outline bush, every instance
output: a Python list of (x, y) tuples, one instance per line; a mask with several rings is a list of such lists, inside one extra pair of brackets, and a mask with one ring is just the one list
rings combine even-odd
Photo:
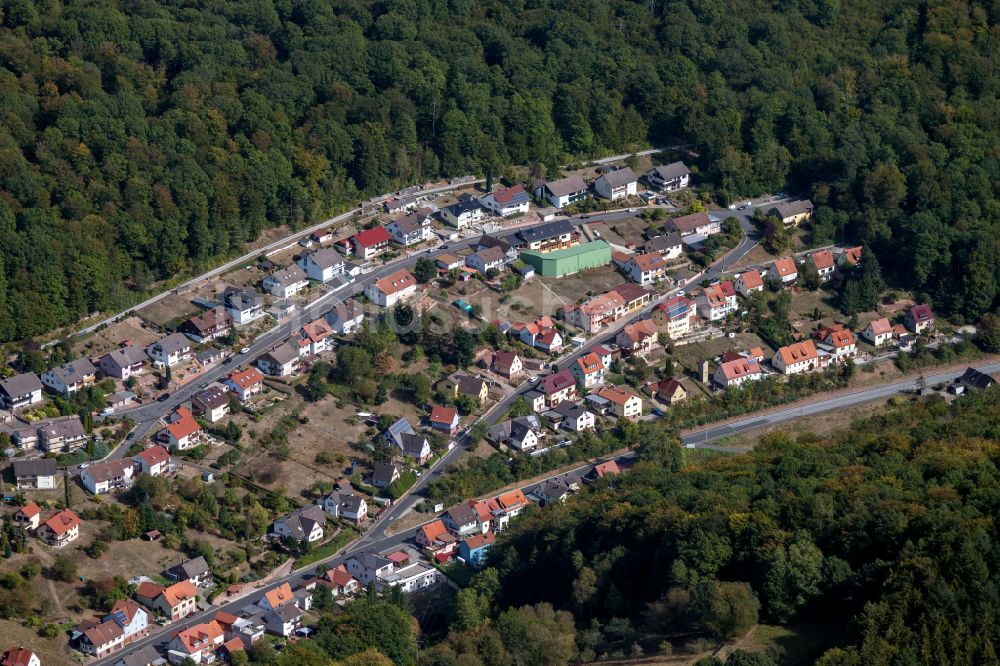
[(49, 570), (49, 576), (54, 580), (66, 582), (71, 582), (77, 578), (77, 566), (67, 555), (61, 554), (56, 556), (52, 566)]

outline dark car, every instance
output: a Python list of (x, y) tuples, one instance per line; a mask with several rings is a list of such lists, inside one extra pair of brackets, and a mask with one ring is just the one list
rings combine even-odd
[(170, 395), (169, 393), (165, 393), (157, 398), (156, 401), (159, 402), (163, 402), (169, 399)]

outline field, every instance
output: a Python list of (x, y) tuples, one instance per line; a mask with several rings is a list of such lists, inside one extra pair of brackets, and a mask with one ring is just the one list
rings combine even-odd
[(616, 220), (609, 222), (602, 222), (590, 228), (599, 232), (602, 239), (613, 245), (628, 246), (638, 246), (644, 244), (646, 239), (644, 235), (652, 225), (660, 229), (665, 221), (652, 222), (636, 217), (631, 217), (620, 220)]

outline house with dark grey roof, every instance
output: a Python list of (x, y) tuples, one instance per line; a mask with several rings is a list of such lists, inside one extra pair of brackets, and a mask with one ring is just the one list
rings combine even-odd
[(108, 493), (114, 490), (130, 486), (136, 470), (134, 463), (130, 458), (123, 460), (111, 460), (93, 463), (82, 471), (80, 476), (82, 484), (91, 493), (95, 495)]
[(40, 376), (41, 383), (57, 393), (64, 395), (69, 395), (85, 388), (95, 383), (97, 370), (88, 358), (80, 358), (48, 370)]
[(256, 363), (258, 368), (265, 374), (278, 377), (288, 377), (299, 370), (299, 350), (297, 345), (290, 340), (286, 340), (285, 342), (273, 348), (257, 359)]
[(274, 272), (263, 279), (262, 284), (263, 289), (272, 295), (279, 298), (290, 298), (306, 288), (308, 281), (305, 271), (296, 264)]
[(21, 409), (42, 402), (42, 394), (43, 386), (37, 375), (30, 372), (9, 377), (0, 381), (0, 408), (12, 410)]
[(347, 299), (335, 305), (326, 316), (326, 321), (334, 332), (338, 334), (345, 335), (352, 333), (360, 327), (364, 319), (364, 311), (362, 305), (353, 299)]
[(139, 347), (128, 345), (112, 351), (101, 357), (98, 362), (99, 369), (107, 376), (125, 380), (139, 372), (145, 365), (148, 360), (147, 354)]
[(229, 403), (230, 395), (226, 389), (218, 385), (214, 385), (200, 391), (192, 397), (192, 412), (197, 415), (212, 423), (216, 423), (230, 413)]
[(670, 164), (658, 166), (652, 169), (645, 174), (647, 181), (654, 187), (663, 191), (673, 191), (681, 189), (688, 186), (690, 181), (690, 169), (682, 162), (675, 162)]
[(595, 192), (601, 197), (612, 201), (629, 196), (635, 195), (637, 190), (637, 179), (631, 168), (618, 169), (604, 174), (597, 179), (594, 184)]
[(568, 220), (557, 220), (523, 229), (516, 233), (521, 245), (521, 250), (528, 250), (540, 252), (550, 252), (571, 247), (580, 244), (580, 235)]
[(263, 309), (264, 299), (259, 293), (252, 289), (248, 288), (243, 289), (227, 288), (223, 295), (223, 300), (226, 311), (234, 323), (239, 325), (249, 323), (263, 316)]
[(380, 462), (375, 464), (371, 478), (371, 483), (375, 488), (386, 489), (400, 477), (399, 466), (389, 463)]
[(196, 586), (203, 586), (212, 581), (212, 576), (211, 571), (204, 557), (199, 555), (198, 557), (185, 561), (166, 570), (165, 575), (168, 579), (174, 582), (185, 580)]
[(957, 379), (959, 383), (968, 389), (985, 390), (997, 384), (997, 379), (992, 375), (980, 371), (974, 368), (970, 367)]
[(146, 352), (156, 365), (170, 367), (174, 366), (192, 357), (192, 343), (184, 333), (173, 333), (153, 343), (147, 348)]
[(55, 488), (55, 478), (57, 471), (56, 461), (52, 459), (37, 459), (33, 460), (14, 460), (13, 469), (17, 490), (50, 489)]
[(419, 464), (424, 464), (431, 456), (432, 452), (427, 438), (422, 435), (410, 433), (403, 433), (401, 436), (401, 442), (400, 447), (403, 455), (412, 458)]
[(809, 219), (814, 209), (813, 203), (808, 200), (797, 200), (779, 204), (769, 209), (768, 215), (776, 217), (787, 227), (792, 226), (797, 226), (802, 222)]
[(291, 538), (298, 542), (305, 540), (311, 543), (323, 539), (326, 516), (322, 507), (317, 505), (311, 505), (299, 509), (273, 522), (268, 531), (268, 536), (275, 538)]
[(561, 179), (544, 183), (536, 189), (535, 194), (538, 198), (547, 199), (555, 207), (560, 209), (578, 202), (589, 196), (588, 187), (582, 176), (577, 174)]
[(37, 428), (38, 440), (38, 447), (43, 451), (48, 451), (70, 452), (79, 448), (86, 444), (88, 438), (83, 423), (78, 415), (70, 415), (37, 422), (31, 425)]
[(446, 207), (439, 211), (439, 215), (444, 222), (459, 229), (465, 228), (471, 224), (477, 224), (484, 218), (484, 208), (476, 198), (468, 198)]
[(345, 259), (335, 248), (323, 248), (304, 252), (296, 262), (299, 267), (305, 272), (308, 278), (320, 282), (327, 282), (331, 280), (337, 275), (343, 274), (345, 270)]

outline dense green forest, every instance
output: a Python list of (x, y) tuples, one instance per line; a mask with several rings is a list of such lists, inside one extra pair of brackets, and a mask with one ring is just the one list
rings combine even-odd
[(784, 188), (810, 195), (818, 205), (813, 239), (865, 241), (878, 252), (891, 279), (925, 293), (940, 312), (972, 320), (993, 307), (998, 293), (999, 68), (996, 0), (792, 0), (775, 4), (744, 0), (221, 0), (193, 3), (176, 0), (0, 0), (0, 340), (20, 339), (130, 301), (155, 281), (202, 267), (274, 225), (318, 221), (337, 206), (402, 183), (522, 164), (554, 169), (560, 161), (674, 141), (691, 143), (698, 156), (689, 158), (720, 201)]
[(578, 656), (591, 659), (625, 635), (688, 639), (695, 634), (719, 639), (743, 634), (757, 619), (771, 623), (830, 622), (829, 644), (818, 646), (823, 666), (997, 664), (1000, 563), (996, 518), (1000, 513), (1000, 390), (965, 397), (949, 407), (941, 398), (903, 404), (827, 439), (772, 434), (748, 455), (718, 457), (673, 470), (662, 462), (664, 451), (646, 450), (632, 472), (603, 480), (569, 502), (533, 512), (511, 523), (489, 554), (489, 568), (458, 598), (455, 629), (467, 632), (466, 639), (453, 638), (443, 651), (503, 626), (495, 617), (506, 609), (545, 603), (573, 615)]

